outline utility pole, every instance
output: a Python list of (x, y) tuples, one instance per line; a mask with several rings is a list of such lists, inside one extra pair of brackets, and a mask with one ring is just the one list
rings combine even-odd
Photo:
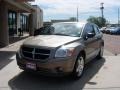
[(104, 8), (103, 4), (105, 3), (100, 3), (101, 7), (100, 8), (102, 16), (102, 26), (103, 24), (104, 15), (103, 12)]
[(119, 25), (119, 20), (120, 22), (119, 18), (119, 14), (120, 16), (119, 11), (119, 7), (118, 9), (118, 27)]
[(78, 23), (79, 19), (79, 15), (78, 6), (77, 7), (77, 17), (76, 18)]

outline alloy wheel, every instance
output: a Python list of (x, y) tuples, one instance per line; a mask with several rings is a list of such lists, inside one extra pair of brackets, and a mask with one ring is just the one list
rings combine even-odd
[(77, 63), (76, 72), (78, 77), (80, 77), (82, 75), (84, 67), (84, 60), (82, 56), (78, 58)]

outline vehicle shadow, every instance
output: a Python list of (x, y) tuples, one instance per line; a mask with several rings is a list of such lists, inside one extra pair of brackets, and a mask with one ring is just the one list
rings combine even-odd
[(94, 60), (88, 64), (86, 68), (85, 69), (84, 75), (78, 80), (71, 79), (70, 75), (68, 78), (68, 76), (66, 77), (47, 77), (36, 74), (32, 74), (32, 73), (30, 74), (23, 72), (20, 73), (16, 76), (11, 79), (8, 83), (8, 84), (12, 90), (79, 90), (83, 89), (86, 84), (95, 85), (98, 83), (96, 82), (90, 82), (91, 79), (97, 74), (100, 69), (104, 64), (105, 63), (105, 59), (103, 58), (99, 60)]
[(0, 51), (0, 70), (10, 63), (10, 62), (14, 60), (15, 59), (10, 58), (14, 56), (16, 52), (14, 51)]

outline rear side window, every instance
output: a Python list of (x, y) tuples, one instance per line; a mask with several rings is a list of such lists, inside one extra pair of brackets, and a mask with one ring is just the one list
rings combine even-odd
[(100, 32), (99, 28), (95, 25), (93, 25), (94, 29), (96, 34), (100, 34)]
[(93, 26), (91, 24), (87, 24), (89, 25), (86, 25), (85, 30), (86, 33), (94, 33), (95, 35), (95, 32)]

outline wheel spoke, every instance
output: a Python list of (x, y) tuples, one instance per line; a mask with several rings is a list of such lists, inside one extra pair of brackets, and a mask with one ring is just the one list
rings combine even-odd
[(84, 62), (83, 57), (80, 57), (77, 63), (78, 65), (76, 71), (78, 74), (78, 76), (81, 76), (82, 73), (84, 68)]
[(101, 47), (101, 52), (100, 53), (102, 57), (103, 55), (103, 47)]

